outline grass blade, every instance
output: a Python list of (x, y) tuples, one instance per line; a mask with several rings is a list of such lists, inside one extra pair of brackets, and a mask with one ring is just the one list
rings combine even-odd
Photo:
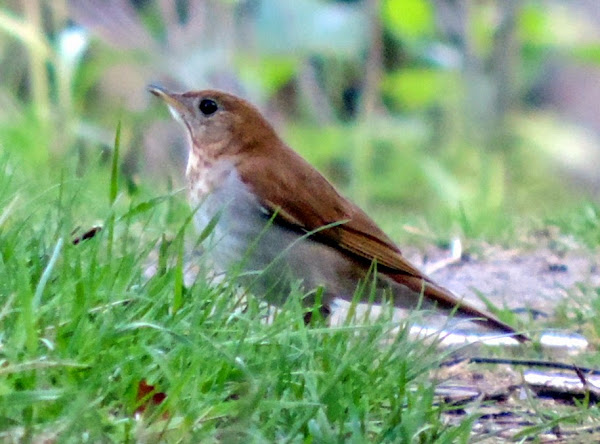
[(114, 227), (115, 219), (113, 206), (118, 194), (118, 165), (120, 148), (121, 130), (121, 121), (119, 120), (116, 130), (113, 149), (113, 153), (111, 165), (111, 172), (109, 192), (109, 203), (111, 212), (107, 222), (108, 232), (107, 256), (112, 259), (112, 251), (114, 236)]

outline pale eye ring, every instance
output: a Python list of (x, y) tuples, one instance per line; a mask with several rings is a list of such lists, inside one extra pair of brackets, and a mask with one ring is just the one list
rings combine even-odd
[(206, 116), (212, 115), (213, 114), (218, 110), (218, 106), (217, 104), (214, 100), (208, 99), (205, 99), (201, 100), (198, 106), (199, 110)]

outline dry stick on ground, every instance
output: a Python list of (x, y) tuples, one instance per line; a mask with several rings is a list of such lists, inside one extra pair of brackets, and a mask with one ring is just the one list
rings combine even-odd
[(442, 362), (441, 365), (445, 367), (452, 366), (464, 362), (482, 364), (502, 364), (550, 368), (564, 370), (569, 370), (578, 373), (593, 375), (600, 375), (600, 370), (585, 367), (581, 367), (576, 365), (544, 360), (531, 360), (523, 359), (501, 358), (471, 357), (463, 357)]

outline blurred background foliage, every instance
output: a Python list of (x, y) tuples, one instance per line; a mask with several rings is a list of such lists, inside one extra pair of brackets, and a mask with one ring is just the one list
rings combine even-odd
[(396, 239), (403, 236), (407, 223), (427, 239), (452, 235), (493, 236), (515, 227), (514, 218), (559, 218), (562, 212), (578, 211), (598, 225), (598, 194), (600, 190), (600, 5), (597, 0), (257, 0), (55, 0), (4, 0), (0, 9), (0, 146), (30, 184), (48, 178), (50, 184), (68, 164), (80, 176), (106, 180), (116, 122), (122, 120), (122, 178), (131, 196), (143, 191), (155, 193), (182, 185), (186, 151), (183, 134), (144, 87), (154, 81), (176, 90), (220, 88), (246, 97), (260, 107), (289, 143), (316, 165), (348, 195), (373, 214)]

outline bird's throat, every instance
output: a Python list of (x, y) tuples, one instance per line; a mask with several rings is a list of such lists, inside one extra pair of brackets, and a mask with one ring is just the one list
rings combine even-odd
[(186, 174), (191, 202), (196, 205), (204, 201), (206, 197), (222, 186), (232, 174), (236, 174), (236, 167), (229, 159), (225, 158), (216, 159), (206, 154), (205, 150), (199, 150), (197, 146), (193, 146), (189, 154)]
[(191, 201), (200, 201), (211, 192), (214, 187), (211, 171), (214, 163), (199, 153), (195, 146), (190, 149), (186, 171), (186, 176), (188, 183)]

